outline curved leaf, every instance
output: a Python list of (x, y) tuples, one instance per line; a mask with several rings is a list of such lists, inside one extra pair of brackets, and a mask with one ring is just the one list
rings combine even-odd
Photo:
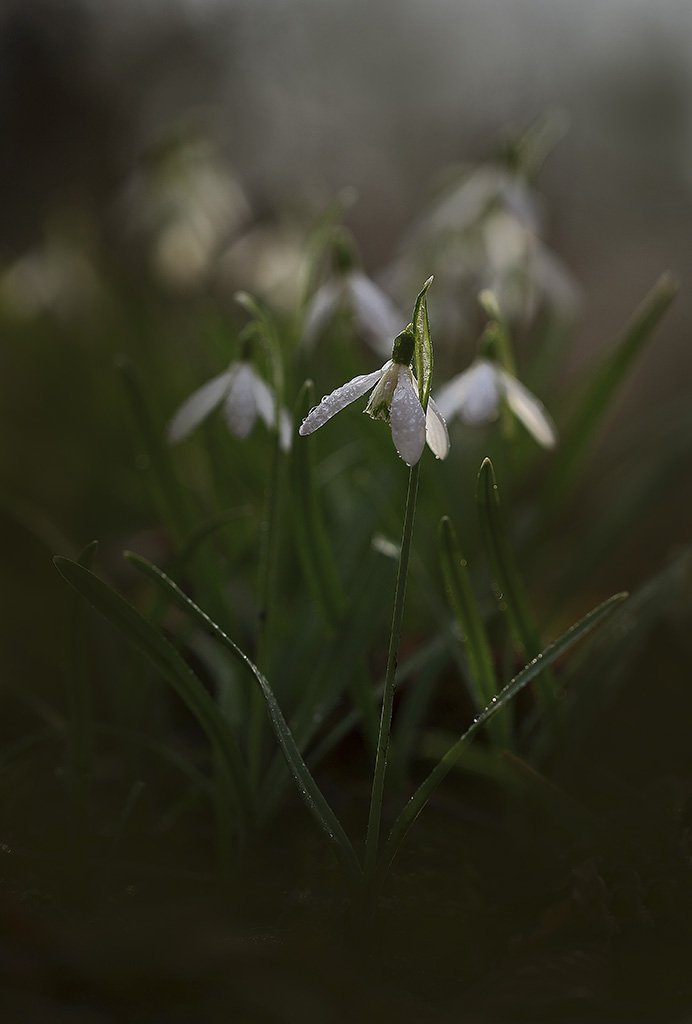
[(66, 581), (102, 615), (122, 632), (126, 639), (152, 662), (181, 698), (198, 721), (211, 742), (223, 756), (228, 770), (228, 780), (235, 803), (245, 818), (249, 816), (250, 805), (244, 765), (234, 736), (206, 688), (171, 643), (119, 594), (89, 570), (67, 558), (56, 556), (53, 563)]
[(615, 595), (595, 608), (564, 633), (561, 637), (546, 648), (503, 688), (487, 707), (477, 716), (469, 727), (449, 749), (411, 798), (395, 822), (386, 844), (380, 871), (385, 872), (391, 864), (404, 838), (432, 795), (456, 763), (464, 751), (466, 745), (479, 729), (495, 715), (547, 666), (554, 662), (578, 641), (602, 622), (628, 596), (624, 592)]
[[(295, 540), (301, 565), (309, 587), (320, 610), (330, 625), (336, 626), (345, 613), (346, 603), (329, 540), (319, 497), (314, 465), (314, 438), (309, 435), (299, 439), (295, 436), (291, 454), (291, 484), (292, 532)], [(295, 408), (296, 433), (303, 416), (315, 405), (315, 394), (313, 381), (307, 380), (301, 389)]]
[[(527, 659), (536, 658), (541, 648), (538, 630), (535, 624), (525, 586), (510, 543), (500, 501), (498, 488), (491, 459), (485, 458), (481, 466), (478, 477), (477, 494), (481, 530), (498, 592), (504, 599), (513, 629)], [(543, 675), (537, 690), (538, 701), (545, 706), (554, 702), (553, 684), (549, 675)]]
[(427, 306), (427, 292), (433, 280), (432, 275), (425, 283), (416, 300), (412, 321), (415, 337), (414, 362), (419, 391), (419, 396), (422, 407), (426, 411), (431, 388), (433, 365), (433, 351), (430, 333)]
[(353, 875), (360, 875), (360, 866), (350, 841), (339, 821), (327, 802), (304, 761), (268, 682), (258, 668), (209, 616), (200, 608), (159, 568), (144, 558), (132, 552), (127, 552), (126, 557), (147, 576), (155, 580), (179, 606), (186, 610), (200, 626), (210, 633), (238, 660), (249, 670), (256, 680), (266, 704), (275, 733), (289, 768), (304, 801), (335, 847), (346, 869)]
[[(441, 565), (448, 597), (463, 637), (468, 663), (468, 672), (477, 708), (488, 704), (497, 693), (498, 685), (485, 629), (474, 594), (467, 563), (460, 548), (453, 525), (448, 517), (442, 517), (439, 530)], [(508, 746), (510, 739), (510, 719), (504, 715), (494, 720), (491, 734), (500, 745)]]

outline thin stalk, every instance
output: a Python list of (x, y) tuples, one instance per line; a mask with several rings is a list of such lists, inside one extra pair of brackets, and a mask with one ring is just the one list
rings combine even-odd
[[(280, 518), (278, 513), (281, 472), (280, 438), (278, 428), (273, 444), (271, 472), (266, 501), (266, 509), (261, 540), (260, 567), (258, 593), (258, 608), (256, 662), (260, 671), (266, 674), (268, 655), (268, 637), (277, 570), (278, 550), (278, 533)], [(253, 688), (250, 699), (249, 744), (249, 767), (252, 787), (256, 792), (259, 782), (266, 714), (262, 692), (257, 688)]]
[(380, 833), (384, 790), (396, 681), (397, 657), (401, 634), (408, 567), (421, 463), (417, 462), (410, 470), (394, 599), (394, 604), (382, 703), (369, 815), (366, 838), (365, 861), (364, 867), (366, 884), (371, 885), (376, 872)]

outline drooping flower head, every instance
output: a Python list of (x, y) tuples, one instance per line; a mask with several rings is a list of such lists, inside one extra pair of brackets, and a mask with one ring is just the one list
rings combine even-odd
[(491, 322), (487, 327), (480, 346), (486, 350), (466, 370), (446, 383), (438, 394), (438, 406), (442, 415), (449, 420), (457, 416), (468, 426), (478, 426), (498, 418), (502, 400), (506, 402), (511, 411), (538, 443), (547, 448), (554, 447), (557, 441), (557, 431), (553, 422), (543, 405), (517, 378), (502, 367), (493, 355), (492, 345), (483, 345), (484, 339), (491, 338), (497, 325)]
[(344, 231), (337, 233), (333, 239), (331, 256), (332, 269), (328, 278), (315, 292), (307, 306), (303, 331), (303, 342), (311, 346), (340, 310), (350, 314), (356, 332), (373, 350), (382, 355), (389, 354), (392, 339), (400, 330), (405, 321), (389, 298), (361, 269), (355, 251), (354, 243)]
[(415, 338), (410, 324), (394, 341), (391, 358), (377, 370), (370, 374), (357, 376), (325, 397), (308, 413), (298, 432), (304, 436), (310, 434), (330, 420), (334, 415), (371, 390), (372, 394), (364, 411), (374, 419), (382, 419), (390, 425), (394, 444), (401, 457), (410, 467), (419, 461), (426, 443), (437, 458), (445, 458), (450, 448), (446, 425), (433, 399), (429, 398), (426, 412), (422, 408), (417, 382), (411, 369), (414, 354)]
[[(214, 377), (192, 393), (179, 408), (168, 425), (167, 436), (170, 443), (175, 444), (187, 438), (191, 432), (219, 406), (223, 405), (223, 413), (230, 433), (237, 438), (244, 439), (250, 434), (259, 416), (270, 430), (276, 429), (277, 404), (274, 392), (256, 371), (251, 361), (253, 333), (251, 329), (244, 334), (240, 358), (231, 362), (226, 371)], [(279, 442), (285, 451), (290, 447), (292, 427), (287, 410), (280, 408), (278, 422)]]

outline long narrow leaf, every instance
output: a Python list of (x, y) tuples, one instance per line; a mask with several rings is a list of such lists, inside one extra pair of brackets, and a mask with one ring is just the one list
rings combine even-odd
[(460, 758), (469, 740), (495, 715), (547, 666), (553, 663), (577, 642), (602, 622), (627, 596), (624, 592), (615, 595), (595, 608), (575, 624), (526, 666), (518, 675), (507, 684), (486, 708), (477, 716), (469, 727), (449, 749), (411, 798), (394, 824), (386, 844), (381, 865), (382, 873), (389, 868), (404, 838), (435, 791)]
[(142, 445), (151, 473), (149, 477), (156, 502), (162, 517), (176, 540), (181, 543), (190, 534), (190, 516), (187, 501), (175, 473), (169, 450), (164, 441), (162, 432), (152, 416), (137, 370), (129, 358), (121, 354), (116, 360), (131, 409), (138, 440)]
[(160, 569), (141, 556), (128, 552), (126, 556), (136, 567), (166, 590), (174, 602), (187, 611), (200, 626), (210, 633), (238, 660), (246, 667), (255, 678), (266, 704), (275, 734), (300, 793), (308, 807), (336, 849), (348, 871), (353, 875), (360, 875), (360, 865), (349, 839), (336, 816), (327, 802), (304, 761), (268, 682), (256, 666), (244, 653), (204, 611), (200, 608)]
[[(430, 661), (436, 666), (446, 652), (448, 641), (446, 636), (437, 636), (434, 640), (401, 663), (397, 672), (397, 683), (399, 692), (421, 672), (429, 670)], [(361, 721), (360, 709), (354, 708), (344, 715), (322, 738), (309, 752), (308, 759), (313, 767), (320, 763)], [(382, 681), (374, 691), (374, 697), (381, 701), (384, 685)]]
[(258, 299), (246, 292), (241, 291), (236, 293), (235, 299), (253, 319), (258, 336), (265, 349), (270, 365), (276, 405), (276, 428), (278, 434), (279, 428), (279, 415), (284, 398), (284, 376), (280, 342), (276, 325), (274, 318), (266, 306)]
[(244, 767), (235, 738), (205, 687), (173, 646), (131, 605), (120, 595), (89, 570), (67, 558), (56, 556), (54, 562), (58, 570), (71, 586), (87, 600), (100, 614), (118, 628), (130, 643), (150, 660), (178, 694), (201, 725), (210, 741), (224, 755), (235, 803), (246, 818), (250, 809)]
[[(119, 356), (116, 360), (131, 408), (137, 438), (145, 454), (149, 471), (148, 476), (154, 497), (163, 520), (179, 548), (184, 547), (194, 528), (188, 497), (177, 476), (171, 454), (159, 424), (152, 414), (148, 398), (136, 368), (127, 356)], [(227, 598), (219, 584), (218, 573), (209, 554), (204, 547), (198, 547), (191, 572), (191, 577), (216, 616), (226, 621), (232, 614)]]
[[(465, 643), (472, 694), (479, 708), (488, 704), (497, 693), (498, 685), (486, 632), (477, 604), (467, 564), (460, 547), (453, 525), (448, 517), (443, 517), (440, 523), (440, 555), (443, 575), (449, 600), (455, 615)], [(510, 740), (510, 720), (506, 714), (494, 719), (491, 728), (491, 734), (499, 745), (508, 747)]]
[(425, 283), (416, 300), (412, 321), (415, 337), (414, 361), (419, 390), (419, 395), (423, 410), (427, 408), (431, 388), (433, 365), (433, 351), (430, 333), (427, 306), (427, 292), (433, 280), (431, 276)]
[[(70, 706), (70, 723), (68, 733), (68, 745), (69, 761), (73, 770), (81, 776), (86, 776), (90, 771), (93, 754), (93, 717), (92, 696), (85, 655), (86, 645), (84, 634), (86, 605), (75, 592), (72, 613), (70, 649), (68, 663), (68, 679)], [(92, 541), (83, 550), (77, 560), (81, 566), (90, 569), (98, 548), (98, 541)]]
[(557, 501), (569, 490), (578, 472), (592, 440), (616, 393), (634, 362), (645, 346), (676, 295), (678, 287), (673, 274), (665, 273), (657, 282), (645, 298), (617, 343), (593, 374), (587, 385), (577, 409), (563, 437), (561, 445), (561, 456), (550, 486), (552, 501)]
[[(541, 648), (539, 634), (534, 621), (524, 583), (510, 543), (501, 505), (492, 462), (486, 457), (481, 466), (478, 477), (477, 494), (481, 529), (496, 585), (505, 602), (512, 627), (527, 659), (535, 659)], [(554, 700), (552, 681), (548, 675), (543, 675), (537, 688), (537, 694), (541, 704), (550, 705)]]
[[(304, 753), (328, 717), (337, 708), (348, 685), (353, 666), (365, 661), (365, 653), (370, 646), (379, 624), (378, 612), (384, 600), (385, 584), (389, 578), (374, 561), (361, 562), (359, 589), (314, 667), (304, 682), (298, 705), (291, 718), (290, 727), (298, 748)], [(277, 801), (286, 780), (284, 757), (278, 752), (267, 773), (262, 802), (266, 812), (270, 813)], [(356, 722), (361, 723), (361, 713), (356, 709)], [(373, 693), (373, 705), (376, 709), (375, 697)]]
[[(346, 601), (329, 541), (322, 508), (320, 504), (314, 464), (314, 439), (310, 436), (299, 438), (295, 435), (291, 456), (291, 493), (292, 531), (304, 575), (317, 606), (330, 625), (336, 626), (346, 610)], [(305, 381), (295, 407), (296, 432), (303, 417), (316, 402), (313, 381)]]

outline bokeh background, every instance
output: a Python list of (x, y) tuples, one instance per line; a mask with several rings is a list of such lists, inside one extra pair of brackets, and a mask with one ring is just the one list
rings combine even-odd
[[(620, 1011), (598, 1020), (662, 1019), (665, 1000), (689, 1008), (692, 800), (689, 733), (689, 553), (664, 569), (691, 540), (692, 2), (682, 0), (0, 0), (0, 784), (0, 962), (19, 1001), (12, 1019), (56, 1021), (53, 1009), (74, 1000), (75, 1020), (200, 1021), (201, 1003), (214, 1008), (212, 1019), (258, 1019), (331, 1020), (315, 992), (334, 986), (344, 1020), (358, 1018), (363, 989), (318, 922), (333, 912), (324, 844), (293, 793), (231, 912), (212, 875), (213, 815), (182, 787), (175, 761), (211, 768), (191, 717), (110, 626), (84, 612), (51, 564), (55, 552), (73, 557), (98, 538), (97, 571), (149, 615), (152, 598), (121, 554), (128, 547), (175, 571), (174, 546), (161, 523), (117, 360), (135, 366), (157, 438), (180, 401), (229, 362), (243, 317), (233, 297), (240, 287), (263, 297), (290, 328), (305, 280), (306, 242), (337, 201), (367, 270), (407, 312), (428, 273), (437, 272), (429, 300), (439, 382), (472, 360), (482, 320), (471, 285), (463, 295), (441, 265), (400, 273), (440, 192), (465, 171), (493, 177), (527, 129), (541, 124), (551, 139), (536, 171), (530, 208), (555, 289), (561, 344), (548, 351), (546, 317), (514, 322), (518, 368), (564, 429), (581, 382), (613, 346), (643, 297), (666, 269), (679, 279), (680, 292), (625, 382), (563, 507), (542, 509), (543, 487), (561, 458), (527, 441), (516, 460), (500, 429), (453, 432), (454, 457), (423, 472), (402, 659), (446, 622), (435, 532), (441, 513), (451, 514), (465, 542), (477, 529), (472, 486), (482, 456), (494, 456), (532, 606), (547, 641), (615, 590), (636, 593), (602, 641), (569, 662), (562, 733), (545, 728), (534, 760), (589, 807), (603, 827), (592, 842), (578, 825), (567, 842), (550, 815), (461, 773), (420, 831), (373, 949), (396, 949), (377, 1020), (429, 1019), (428, 999), (408, 1005), (409, 976), (448, 980), (456, 1022), (459, 976), (474, 980), (470, 1003), (500, 1000), (510, 1021), (535, 989), (540, 997), (522, 1020), (561, 1019), (609, 990)], [(382, 670), (405, 474), (384, 429), (355, 414), (337, 418), (320, 452), (326, 507), (342, 564), (382, 532), (357, 621), (373, 680)], [(219, 418), (172, 456), (182, 490), (206, 522), (215, 499), (239, 516), (214, 537), (210, 556), (235, 614), (232, 635), (252, 653), (256, 613), (256, 527), (262, 520), (272, 441), (263, 429), (245, 446), (228, 437)], [(322, 629), (304, 580), (295, 579), (277, 621), (274, 656), (282, 708), (299, 702), (305, 650), (317, 674), (342, 634), (312, 655)], [(422, 760), (474, 713), (453, 672), (432, 666), (415, 701), (426, 722)], [(354, 731), (319, 774), (329, 800), (356, 822), (367, 807), (367, 750)], [(321, 395), (380, 359), (349, 336), (313, 349), (314, 366), (289, 367), (290, 405), (309, 370)], [(77, 762), (78, 685), (86, 680), (97, 726), (93, 777), (82, 790)], [(183, 633), (175, 639), (221, 695), (244, 693)], [(495, 607), (479, 544), (465, 548), (488, 610)], [(502, 616), (489, 616), (501, 674), (513, 672)], [(449, 320), (450, 285), (465, 315)], [(349, 675), (350, 643), (334, 671)], [(295, 543), (285, 564), (298, 572)], [(294, 939), (293, 918), (308, 924)], [(143, 931), (128, 924), (142, 910)]]
[[(613, 342), (641, 298), (665, 268), (678, 274), (681, 295), (620, 398), (617, 420), (610, 419), (580, 501), (591, 508), (622, 463), (663, 458), (672, 436), (689, 457), (690, 293), (692, 186), (692, 7), (684, 0), (455, 0), (254, 1), (210, 0), (59, 0), (5, 0), (0, 11), (0, 281), (3, 563), (2, 617), (8, 685), (21, 688), (26, 676), (51, 678), (63, 640), (63, 590), (50, 565), (50, 551), (73, 552), (97, 535), (114, 554), (154, 520), (140, 476), (113, 356), (129, 352), (153, 386), (161, 378), (161, 421), (211, 365), (199, 353), (203, 323), (229, 313), (236, 288), (248, 287), (281, 306), (295, 301), (306, 232), (334, 198), (352, 189), (346, 215), (370, 273), (383, 279), (409, 228), (452, 167), (496, 160), (506, 142), (547, 112), (557, 126), (556, 144), (538, 175), (545, 239), (569, 271), (579, 298), (569, 346), (552, 383), (562, 395), (588, 363)], [(644, 522), (625, 544), (612, 571), (616, 587), (635, 584), (689, 536), (690, 485), (677, 452), (674, 468), (648, 501)], [(458, 343), (470, 359), (476, 338), (470, 331)], [(565, 538), (580, 521), (578, 504)]]

